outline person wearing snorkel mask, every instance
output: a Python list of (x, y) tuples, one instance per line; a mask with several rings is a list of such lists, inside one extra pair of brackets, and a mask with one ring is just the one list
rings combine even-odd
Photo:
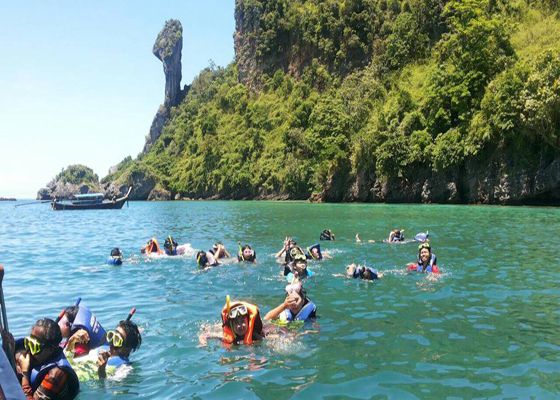
[(222, 265), (217, 260), (212, 253), (203, 251), (201, 249), (196, 255), (196, 257), (197, 265), (202, 268), (213, 266)]
[(418, 248), (418, 259), (416, 263), (412, 263), (408, 264), (408, 270), (413, 271), (424, 273), (432, 273), (437, 275), (441, 274), (436, 264), (437, 262), (437, 257), (432, 252), (431, 247), (429, 243), (422, 243)]
[(115, 330), (107, 332), (107, 336), (108, 346), (101, 346), (97, 351), (98, 356), (97, 360), (98, 374), (99, 379), (103, 379), (107, 377), (107, 369), (109, 365), (110, 372), (113, 373), (115, 369), (123, 365), (130, 365), (129, 355), (140, 348), (142, 341), (142, 337), (137, 325), (133, 322), (128, 320), (124, 320), (119, 322)]
[[(201, 345), (206, 345), (208, 339), (220, 339), (227, 348), (233, 345), (251, 345), (256, 341), (262, 340), (265, 335), (263, 331), (263, 325), (259, 310), (257, 306), (248, 302), (242, 301), (233, 301), (230, 305), (229, 298), (221, 312), (222, 324), (208, 327), (202, 327), (202, 332), (199, 336), (199, 341)], [(218, 329), (221, 325), (221, 331)]]
[(237, 262), (251, 262), (255, 264), (257, 264), (256, 253), (249, 245), (244, 245), (242, 248), (240, 245), (240, 249), (237, 258)]
[(316, 316), (316, 307), (312, 301), (306, 296), (306, 291), (302, 286), (301, 282), (299, 281), (286, 286), (286, 296), (284, 302), (275, 308), (268, 312), (264, 318), (266, 320), (274, 320), (278, 319), (284, 322), (289, 322), (299, 320), (307, 322), (313, 320)]
[(107, 264), (112, 265), (122, 265), (123, 253), (119, 248), (113, 248), (111, 251), (110, 256), (107, 260)]
[(15, 343), (16, 354), (15, 358), (16, 368), (25, 396), (29, 399), (72, 399), (76, 397), (79, 391), (79, 379), (66, 358), (60, 345), (62, 338), (62, 334), (57, 323), (50, 318), (38, 320), (32, 328), (29, 336)]
[(313, 275), (313, 272), (307, 268), (307, 257), (303, 254), (297, 254), (292, 262), (284, 266), (284, 275), (288, 281), (288, 282), (292, 282), (296, 273), (299, 279), (303, 279)]
[(220, 242), (216, 242), (213, 246), (208, 252), (210, 253), (218, 260), (222, 258), (231, 258), (231, 256), (227, 251), (223, 244)]
[(292, 262), (294, 259), (295, 254), (299, 253), (304, 254), (303, 251), (291, 237), (286, 237), (284, 241), (283, 248), (276, 254), (276, 258), (281, 258), (284, 254), (284, 261), (286, 264)]
[(383, 274), (377, 272), (377, 270), (370, 267), (365, 266), (357, 265), (353, 263), (346, 267), (346, 277), (350, 278), (368, 280), (372, 281), (383, 277)]

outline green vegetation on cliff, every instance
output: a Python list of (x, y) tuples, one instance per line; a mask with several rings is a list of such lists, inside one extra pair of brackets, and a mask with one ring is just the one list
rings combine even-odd
[(197, 77), (183, 102), (172, 110), (172, 119), (148, 153), (125, 163), (106, 182), (136, 170), (150, 171), (161, 187), (181, 196), (238, 198), (276, 196), (304, 199), (328, 189), (332, 192), (325, 199), (340, 200), (346, 195), (333, 189), (338, 186), (347, 189), (354, 181), (371, 188), (378, 181), (413, 178), (420, 172), (460, 174), (467, 166), (487, 164), (489, 159), (521, 166), (539, 166), (560, 157), (560, 18), (556, 1), (502, 0), (325, 0), (236, 0), (238, 62), (223, 68), (208, 67)]
[(99, 180), (98, 175), (94, 173), (92, 169), (83, 165), (77, 164), (75, 165), (71, 165), (64, 169), (54, 178), (54, 182), (61, 182), (65, 184), (67, 183), (75, 185), (87, 185), (94, 188), (99, 188)]

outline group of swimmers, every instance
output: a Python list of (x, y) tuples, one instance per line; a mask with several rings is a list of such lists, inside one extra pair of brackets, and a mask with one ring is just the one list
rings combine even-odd
[[(323, 259), (319, 243), (304, 250), (291, 238), (287, 237), (281, 250), (276, 254), (277, 258), (284, 257), (284, 275), (288, 281), (285, 290), (285, 296), (284, 301), (265, 315), (263, 320), (282, 325), (297, 321), (310, 322), (316, 318), (317, 308), (308, 296), (307, 291), (303, 285), (304, 279), (314, 274), (307, 267), (307, 260), (319, 260)], [(222, 323), (208, 327), (203, 327), (199, 339), (201, 345), (206, 345), (208, 339), (213, 338), (222, 340), (227, 347), (236, 344), (249, 345), (274, 332), (273, 325), (266, 325), (261, 318), (258, 306), (246, 301), (237, 301), (231, 302), (227, 295), (226, 303), (222, 309), (221, 316)], [(428, 242), (428, 233), (416, 235), (415, 241), (421, 242), (418, 249), (418, 258), (416, 262), (408, 264), (408, 270), (437, 275), (441, 274), (436, 265), (437, 258), (432, 252), (431, 246)], [(333, 274), (333, 276), (339, 276), (370, 281), (374, 281), (384, 276), (375, 269), (364, 265), (349, 264), (346, 268), (346, 274)], [(391, 232), (388, 242), (393, 243), (404, 242), (404, 237), (400, 229)], [(335, 240), (333, 235), (329, 237), (323, 234), (331, 232), (327, 230), (321, 234), (321, 240)], [(357, 243), (361, 244), (360, 237), (356, 235)]]
[[(44, 317), (35, 323), (27, 337), (17, 340), (2, 330), (3, 343), (6, 353), (12, 355), (18, 378), (28, 399), (73, 399), (78, 393), (80, 380), (103, 379), (130, 364), (129, 355), (140, 347), (142, 340), (140, 329), (131, 319), (135, 309), (111, 331), (106, 332), (90, 309), (81, 303), (81, 298), (76, 304), (63, 310), (56, 320)], [(203, 327), (198, 341), (204, 346), (209, 338), (218, 338), (228, 347), (239, 344), (249, 345), (265, 337), (275, 335), (275, 328), (295, 321), (310, 322), (316, 318), (317, 307), (309, 297), (304, 285), (305, 279), (313, 275), (307, 264), (309, 260), (319, 261), (329, 256), (322, 253), (320, 243), (302, 248), (290, 237), (286, 237), (275, 258), (283, 260), (283, 273), (288, 283), (285, 287), (283, 301), (261, 318), (258, 306), (246, 301), (231, 301), (228, 295), (221, 313), (221, 323), (210, 327)], [(437, 259), (428, 242), (428, 233), (416, 235), (414, 240), (421, 242), (418, 249), (418, 260), (408, 265), (408, 270), (434, 274), (441, 274), (436, 264)], [(141, 253), (172, 256), (186, 254), (191, 245), (179, 245), (169, 234), (161, 250), (157, 239), (152, 238), (141, 249)], [(197, 264), (202, 268), (219, 265), (222, 258), (232, 258), (222, 243), (218, 242), (208, 251), (197, 251), (196, 256)], [(345, 274), (332, 274), (349, 278), (374, 281), (384, 276), (375, 269), (364, 265), (351, 264), (346, 266)], [(238, 244), (237, 262), (257, 263), (256, 252), (248, 245)], [(114, 247), (107, 262), (116, 265), (122, 264), (123, 254), (120, 249)], [(402, 231), (397, 229), (391, 232), (386, 242), (397, 243), (405, 241)], [(335, 240), (334, 234), (328, 229), (320, 234), (320, 240)], [(355, 243), (362, 244), (357, 234)]]
[(63, 310), (56, 319), (44, 318), (37, 321), (32, 327), (28, 336), (16, 340), (2, 329), (2, 341), (6, 355), (11, 358), (10, 363), (15, 366), (15, 371), (25, 396), (29, 399), (73, 399), (78, 395), (81, 380), (103, 379), (116, 374), (118, 370), (132, 364), (128, 356), (140, 347), (142, 340), (140, 329), (131, 319), (136, 309), (131, 311), (127, 318), (119, 322), (113, 330), (105, 331), (93, 313), (79, 299), (77, 303)]

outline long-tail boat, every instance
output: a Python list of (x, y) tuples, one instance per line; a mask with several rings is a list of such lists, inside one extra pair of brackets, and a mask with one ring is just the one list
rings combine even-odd
[(74, 195), (74, 199), (67, 201), (59, 201), (53, 200), (52, 205), (52, 210), (94, 210), (117, 209), (121, 209), (128, 198), (132, 189), (130, 186), (125, 196), (116, 199), (108, 200), (104, 200), (104, 195), (101, 193), (95, 193), (78, 195)]

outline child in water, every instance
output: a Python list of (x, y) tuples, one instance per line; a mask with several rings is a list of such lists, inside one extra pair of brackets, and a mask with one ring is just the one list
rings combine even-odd
[(365, 280), (369, 280), (371, 281), (379, 279), (383, 277), (383, 274), (378, 272), (377, 270), (370, 267), (353, 264), (346, 266), (346, 274), (333, 274), (333, 276), (338, 277), (344, 277), (356, 279), (359, 278)]
[(314, 319), (316, 315), (316, 307), (312, 301), (306, 296), (306, 291), (302, 286), (301, 282), (298, 281), (286, 286), (286, 294), (284, 302), (267, 313), (264, 319), (267, 320), (274, 320), (278, 319), (284, 322), (289, 322), (298, 320), (305, 321), (310, 321)]
[(253, 304), (243, 301), (235, 301), (230, 304), (228, 295), (228, 300), (221, 313), (222, 320), (222, 324), (218, 324), (207, 327), (202, 327), (202, 331), (199, 337), (199, 341), (200, 345), (205, 346), (208, 339), (220, 339), (227, 346), (243, 344), (248, 345), (252, 345), (254, 341), (260, 340), (264, 337), (262, 320), (257, 306)]

